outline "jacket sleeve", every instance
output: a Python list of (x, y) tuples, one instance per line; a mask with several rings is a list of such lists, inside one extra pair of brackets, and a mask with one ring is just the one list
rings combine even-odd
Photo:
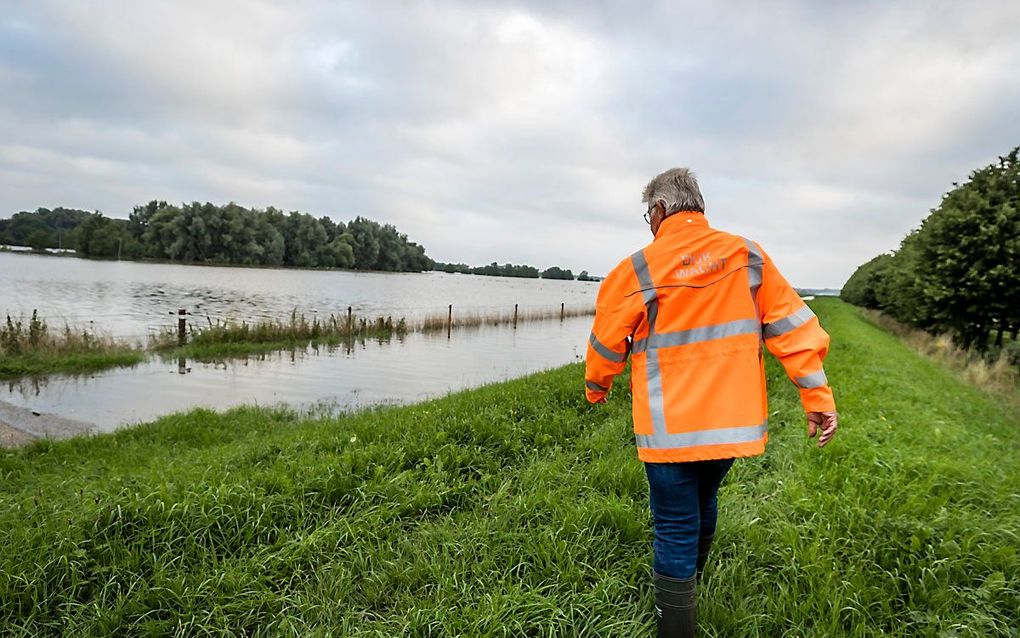
[(629, 260), (616, 267), (603, 281), (597, 295), (595, 316), (586, 354), (585, 386), (587, 401), (594, 403), (606, 396), (612, 386), (613, 378), (624, 370), (630, 350), (629, 340), (642, 318), (644, 311), (642, 294), (629, 294), (638, 291), (640, 287)]
[(804, 412), (818, 412), (835, 410), (834, 398), (823, 368), (823, 362), (828, 350), (829, 336), (821, 326), (816, 316), (781, 274), (767, 254), (758, 247), (761, 252), (763, 264), (761, 284), (757, 294), (757, 299), (765, 344), (768, 350), (781, 362), (788, 376), (799, 389)]

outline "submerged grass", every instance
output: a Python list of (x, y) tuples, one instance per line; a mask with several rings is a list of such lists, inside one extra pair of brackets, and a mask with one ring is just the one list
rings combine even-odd
[(315, 316), (310, 322), (305, 314), (293, 311), (288, 321), (264, 320), (254, 322), (208, 321), (208, 326), (191, 330), (186, 346), (177, 346), (177, 335), (175, 330), (166, 329), (153, 340), (152, 348), (168, 357), (211, 358), (209, 357), (239, 355), (277, 350), (303, 348), (309, 345), (349, 343), (371, 339), (384, 341), (406, 335), (408, 331), (407, 322), (402, 318), (395, 321), (390, 317), (365, 318), (352, 315), (330, 315), (322, 320)]
[[(645, 480), (631, 441), (626, 377), (619, 380), (608, 405), (591, 407), (583, 401), (581, 365), (571, 366), (406, 407), (368, 410), (340, 418), (308, 418), (283, 410), (244, 408), (219, 414), (201, 409), (109, 435), (36, 444), (0, 455), (0, 634), (11, 636), (108, 635), (401, 636), (649, 636), (654, 630), (649, 582), (651, 539)], [(806, 438), (797, 395), (771, 360), (771, 439), (766, 456), (737, 461), (722, 489), (719, 536), (700, 595), (701, 630), (705, 636), (1016, 636), (1020, 601), (1020, 479), (1016, 469), (1020, 416), (871, 325), (837, 299), (812, 303), (834, 340), (827, 368), (844, 420), (839, 437), (822, 451)]]
[(66, 324), (59, 330), (54, 329), (34, 310), (30, 318), (12, 318), (9, 314), (0, 326), (0, 378), (11, 378), (24, 375), (60, 372), (83, 372), (117, 366), (134, 365), (144, 360), (146, 356), (141, 346), (120, 342), (99, 333), (92, 329), (73, 329)]
[(564, 307), (557, 309), (541, 309), (531, 308), (483, 313), (474, 312), (468, 313), (437, 313), (429, 314), (415, 324), (415, 330), (423, 332), (437, 332), (444, 331), (450, 328), (467, 328), (487, 326), (512, 325), (518, 323), (542, 321), (589, 316), (594, 316), (594, 306), (578, 306)]
[(593, 315), (593, 307), (565, 307), (560, 309), (531, 309), (503, 312), (455, 314), (451, 323), (447, 314), (431, 315), (409, 322), (404, 318), (381, 317), (367, 318), (349, 314), (331, 314), (323, 320), (314, 316), (311, 320), (295, 310), (287, 320), (267, 319), (255, 321), (207, 320), (207, 325), (189, 323), (186, 333), (186, 345), (180, 346), (177, 328), (168, 326), (150, 335), (146, 346), (121, 342), (88, 329), (74, 330), (67, 326), (59, 334), (51, 332), (44, 321), (34, 311), (30, 322), (8, 318), (6, 326), (0, 326), (0, 378), (11, 378), (24, 375), (90, 371), (111, 367), (134, 365), (145, 360), (149, 353), (156, 353), (165, 358), (193, 358), (203, 360), (327, 345), (351, 345), (369, 340), (384, 342), (402, 338), (410, 332), (435, 332), (455, 328), (494, 326)]

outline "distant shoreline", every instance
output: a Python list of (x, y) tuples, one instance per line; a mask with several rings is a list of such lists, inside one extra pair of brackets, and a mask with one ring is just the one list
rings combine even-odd
[[(191, 262), (168, 260), (152, 258), (132, 259), (121, 259), (97, 257), (80, 255), (73, 251), (60, 253), (46, 252), (40, 252), (32, 250), (11, 250), (9, 246), (1, 246), (0, 255), (4, 254), (67, 258), (76, 258), (88, 261), (103, 262), (121, 262), (164, 265), (197, 266), (252, 269), (321, 272), (334, 272), (376, 274), (384, 274), (388, 275), (440, 273), (447, 275), (460, 275), (486, 277), (497, 277), (509, 279), (521, 279), (523, 278), (501, 275), (486, 275), (475, 273), (451, 273), (440, 270), (402, 271), (364, 270), (318, 267), (310, 267), (212, 262)], [(551, 278), (533, 278), (545, 281), (585, 281), (575, 279), (571, 280)]]
[(124, 258), (120, 259), (80, 255), (73, 251), (60, 253), (33, 251), (35, 250), (10, 250), (8, 246), (0, 247), (0, 254), (26, 255), (63, 258), (68, 257), (97, 262), (123, 262), (164, 265), (198, 266), (274, 270), (285, 270), (387, 274), (419, 274), (438, 271), (401, 271), (361, 270), (319, 267), (305, 267), (295, 266), (229, 263), (217, 262), (191, 262), (159, 259), (155, 258), (128, 259)]

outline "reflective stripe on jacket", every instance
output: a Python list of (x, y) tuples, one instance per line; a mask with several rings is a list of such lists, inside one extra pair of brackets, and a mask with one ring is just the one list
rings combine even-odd
[(751, 456), (763, 453), (767, 438), (767, 402), (762, 343), (779, 359), (792, 381), (798, 386), (805, 411), (826, 411), (836, 409), (822, 366), (830, 340), (814, 315), (756, 243), (712, 228), (701, 213), (681, 212), (664, 219), (653, 242), (616, 266), (601, 284), (596, 301), (596, 313), (586, 356), (585, 392), (590, 402), (602, 400), (631, 357), (632, 412), (639, 458), (647, 462), (677, 462)]

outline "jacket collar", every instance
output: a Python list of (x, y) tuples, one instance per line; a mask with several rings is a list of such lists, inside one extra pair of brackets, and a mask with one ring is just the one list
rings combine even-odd
[(671, 215), (661, 222), (655, 237), (657, 239), (665, 235), (680, 232), (685, 228), (689, 226), (695, 226), (708, 227), (708, 223), (704, 214), (696, 211), (681, 211)]

